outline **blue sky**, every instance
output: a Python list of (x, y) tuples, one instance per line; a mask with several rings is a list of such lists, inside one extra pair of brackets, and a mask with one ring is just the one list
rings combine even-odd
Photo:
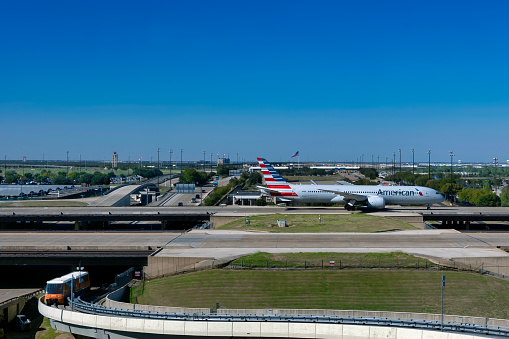
[(455, 151), (455, 160), (488, 162), (496, 156), (503, 161), (509, 158), (509, 22), (507, 18), (509, 3), (505, 1), (259, 1), (108, 1), (1, 1), (0, 6), (0, 106), (1, 120), (0, 155), (13, 159), (42, 159), (64, 159), (68, 150), (70, 158), (109, 160), (113, 151), (118, 151), (120, 160), (157, 157), (157, 147), (161, 148), (161, 158), (168, 161), (170, 148), (179, 153), (183, 149), (184, 160), (197, 160), (218, 153), (251, 160), (261, 155), (272, 161), (287, 161), (295, 151), (300, 150), (301, 161), (354, 161), (363, 154), (366, 160), (379, 156), (383, 160), (401, 147), (404, 161), (411, 161), (411, 148), (416, 149), (416, 161), (427, 161), (427, 151), (431, 148), (433, 161), (449, 161), (449, 150)]

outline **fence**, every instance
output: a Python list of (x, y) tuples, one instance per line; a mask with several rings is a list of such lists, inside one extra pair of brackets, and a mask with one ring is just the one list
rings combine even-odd
[(227, 266), (228, 269), (350, 269), (354, 268), (365, 269), (377, 268), (384, 269), (414, 269), (437, 270), (443, 265), (437, 264), (425, 259), (411, 257), (413, 258), (406, 259), (364, 258), (360, 259), (326, 259), (304, 260), (249, 260), (239, 259), (234, 261)]

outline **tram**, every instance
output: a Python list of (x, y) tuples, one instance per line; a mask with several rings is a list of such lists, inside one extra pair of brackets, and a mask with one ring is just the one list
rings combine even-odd
[(89, 276), (88, 272), (82, 271), (76, 271), (57, 278), (47, 281), (46, 288), (45, 301), (47, 305), (60, 304), (65, 304), (67, 297), (71, 295), (71, 291), (76, 295), (80, 294), (89, 289), (90, 287), (90, 283)]

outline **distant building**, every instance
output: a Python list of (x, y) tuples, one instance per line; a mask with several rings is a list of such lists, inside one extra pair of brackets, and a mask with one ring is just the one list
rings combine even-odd
[(230, 159), (228, 158), (221, 158), (219, 159), (218, 160), (218, 165), (223, 165), (230, 164)]
[(112, 169), (117, 169), (118, 167), (118, 156), (117, 152), (113, 152), (112, 161)]

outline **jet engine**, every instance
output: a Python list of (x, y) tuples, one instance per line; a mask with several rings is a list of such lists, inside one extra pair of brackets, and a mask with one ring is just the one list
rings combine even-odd
[(372, 197), (368, 197), (367, 201), (367, 205), (369, 208), (378, 209), (384, 209), (385, 207), (385, 199), (382, 197), (370, 196)]

